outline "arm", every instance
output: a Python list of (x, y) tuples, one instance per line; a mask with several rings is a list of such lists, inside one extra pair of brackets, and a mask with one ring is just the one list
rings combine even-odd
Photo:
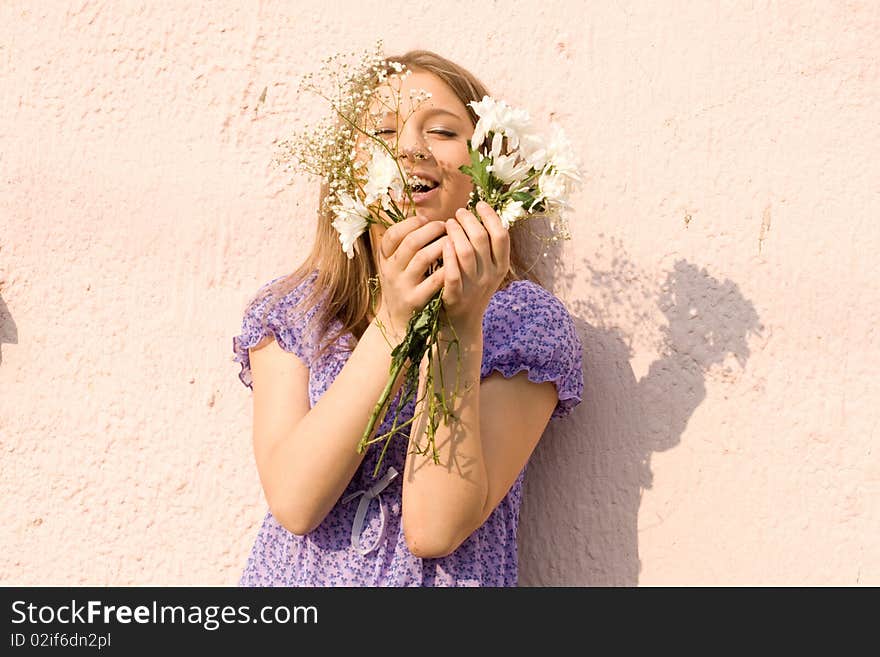
[[(453, 409), (456, 418), (447, 425), (441, 422), (435, 436), (441, 465), (434, 464), (431, 454), (419, 455), (412, 450), (403, 484), (403, 515), (404, 531), (410, 551), (421, 557), (438, 557), (448, 555), (482, 525), (508, 492), (527, 461), (547, 425), (556, 403), (557, 393), (553, 383), (532, 383), (524, 371), (507, 380), (497, 371), (479, 383), (482, 357), (482, 332), (464, 334), (457, 332), (462, 345), (459, 391)], [(454, 346), (442, 361), (444, 379), (441, 384), (436, 362), (431, 391), (451, 396), (454, 388), (457, 357)], [(426, 415), (420, 414), (413, 427), (410, 438), (417, 446), (425, 447)], [(425, 388), (426, 360), (421, 369), (419, 400)], [(417, 415), (423, 411), (423, 401), (416, 408)]]
[[(259, 475), (271, 512), (282, 525), (294, 534), (305, 534), (317, 527), (339, 498), (365, 456), (355, 450), (371, 411), (387, 381), (391, 360), (390, 349), (375, 320), (370, 324), (338, 376), (311, 410), (308, 395), (309, 369), (298, 357), (284, 351), (273, 338), (249, 352), (253, 379), (253, 447)], [(402, 382), (401, 376), (395, 384), (395, 395)]]
[[(442, 268), (427, 278), (422, 275), (428, 265), (439, 257), (442, 241), (430, 243), (445, 231), (443, 222), (426, 223), (414, 217), (396, 224), (386, 232), (382, 240), (383, 248), (395, 258), (389, 266), (382, 257), (383, 272), (394, 279), (387, 284), (383, 281), (383, 296), (378, 317), (388, 335), (387, 340), (375, 318), (370, 324), (340, 372), (313, 408), (309, 409), (308, 390), (309, 369), (298, 357), (283, 351), (273, 339), (250, 352), (253, 386), (254, 419), (253, 438), (255, 458), (261, 481), (271, 512), (284, 527), (296, 534), (306, 534), (318, 526), (337, 501), (364, 458), (356, 449), (368, 419), (388, 380), (393, 346), (402, 340), (406, 322), (413, 309), (423, 307), (443, 283)], [(395, 383), (391, 398), (402, 385), (402, 374)], [(390, 288), (392, 300), (385, 296)]]
[[(435, 393), (443, 392), (449, 399), (455, 386), (457, 361), (461, 357), (460, 386), (453, 410), (455, 417), (448, 426), (441, 421), (434, 436), (442, 465), (433, 464), (432, 456), (413, 454), (407, 463), (403, 486), (403, 528), (410, 551), (421, 557), (438, 557), (451, 553), (484, 522), (505, 495), (524, 466), (548, 422), (556, 402), (556, 389), (552, 383), (532, 384), (524, 373), (508, 379), (495, 373), (480, 384), (483, 347), (482, 318), (490, 299), (509, 269), (509, 235), (495, 212), (483, 201), (477, 207), (482, 223), (471, 213), (461, 208), (447, 224), (447, 242), (444, 248), (444, 307), (447, 321), (456, 330), (442, 329), (439, 348), (445, 353), (443, 341), (457, 334), (462, 348), (458, 355), (454, 347), (443, 358), (444, 382), (435, 370), (431, 391), (415, 408), (418, 415), (409, 435), (414, 447), (426, 446), (426, 417), (423, 404)], [(426, 365), (421, 366), (419, 399), (423, 398)]]

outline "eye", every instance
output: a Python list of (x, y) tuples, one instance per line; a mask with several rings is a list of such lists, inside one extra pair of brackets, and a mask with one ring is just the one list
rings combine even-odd
[(373, 136), (380, 136), (384, 135), (393, 134), (396, 130), (389, 128), (380, 128), (373, 131)]
[(455, 137), (456, 133), (442, 128), (438, 128), (429, 131), (430, 134), (434, 134), (443, 136), (448, 137)]

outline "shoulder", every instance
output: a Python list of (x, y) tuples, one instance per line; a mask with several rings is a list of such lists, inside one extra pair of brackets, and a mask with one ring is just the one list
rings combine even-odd
[(491, 299), (484, 316), (484, 329), (487, 323), (492, 327), (499, 328), (505, 326), (522, 328), (526, 327), (534, 331), (548, 330), (553, 333), (574, 331), (573, 320), (568, 310), (560, 299), (547, 289), (529, 280), (516, 280), (496, 292)]
[(273, 279), (261, 286), (248, 304), (248, 311), (263, 310), (288, 310), (297, 306), (308, 298), (314, 289), (318, 271), (313, 271), (303, 275), (294, 283), (288, 283), (292, 275), (284, 275)]
[(314, 340), (307, 326), (317, 311), (317, 303), (306, 306), (303, 302), (310, 298), (317, 276), (316, 270), (299, 277), (292, 275), (278, 277), (262, 285), (247, 304), (242, 319), (240, 333), (233, 338), (233, 349), (236, 361), (242, 364), (242, 370), (239, 376), (243, 383), (250, 387), (252, 382), (250, 370), (249, 349), (264, 345), (268, 337), (273, 337), (281, 348), (298, 356), (306, 365), (310, 364), (314, 349)]
[(582, 361), (582, 343), (571, 315), (563, 303), (550, 291), (531, 281), (518, 280), (494, 294), (484, 315), (483, 328), (484, 353), (481, 375), (483, 379), (497, 369), (506, 379), (524, 370), (532, 382), (553, 381), (557, 387), (560, 400), (552, 416), (563, 417), (580, 401), (583, 387)]
[(515, 302), (519, 300), (527, 300), (538, 301), (542, 303), (557, 304), (562, 305), (560, 300), (551, 292), (542, 286), (528, 279), (513, 280), (506, 286), (495, 293), (492, 298), (492, 302)]
[(305, 274), (294, 274), (277, 277), (262, 285), (247, 303), (243, 315), (243, 325), (258, 326), (264, 329), (270, 328), (275, 332), (287, 328), (294, 328), (311, 319), (317, 311), (318, 303), (306, 304), (315, 288), (316, 270)]

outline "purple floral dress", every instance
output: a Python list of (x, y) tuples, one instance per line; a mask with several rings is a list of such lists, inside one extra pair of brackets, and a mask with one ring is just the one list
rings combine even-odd
[[(505, 498), (482, 525), (451, 554), (441, 558), (418, 558), (408, 550), (402, 529), (401, 516), (402, 476), (392, 476), (404, 472), (408, 436), (405, 430), (392, 440), (377, 478), (371, 476), (380, 450), (370, 449), (343, 495), (320, 525), (308, 535), (293, 535), (267, 512), (238, 585), (243, 586), (517, 586), (517, 530), (525, 466)], [(583, 389), (582, 346), (568, 311), (554, 295), (530, 281), (515, 281), (493, 295), (483, 318), (484, 343), (481, 379), (498, 370), (506, 379), (523, 370), (532, 382), (554, 381), (559, 397), (551, 418), (563, 418), (580, 402)], [(287, 321), (287, 311), (308, 293), (315, 271), (271, 310), (266, 321), (281, 348), (298, 356), (310, 368), (309, 389), (311, 407), (329, 387), (350, 355), (343, 336), (319, 358), (314, 358), (318, 341), (303, 330), (316, 308)], [(241, 363), (240, 381), (252, 388), (248, 348), (256, 345), (267, 335), (259, 321), (268, 300), (262, 300), (245, 310), (241, 334), (233, 338), (235, 361)], [(405, 406), (403, 420), (413, 417), (414, 401)], [(379, 427), (380, 434), (390, 429), (390, 416)]]

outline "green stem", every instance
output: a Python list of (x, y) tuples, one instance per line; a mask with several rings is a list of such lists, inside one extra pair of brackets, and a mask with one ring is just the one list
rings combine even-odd
[(369, 438), (377, 422), (380, 413), (388, 401), (393, 386), (404, 364), (404, 359), (400, 359), (393, 363), (389, 378), (382, 392), (379, 400), (372, 412), (366, 428), (358, 445), (357, 452), (361, 455), (369, 442)]
[[(428, 440), (426, 451), (430, 450), (436, 463), (440, 461), (434, 440), (434, 435), (441, 416), (445, 424), (455, 417), (451, 408), (457, 392), (453, 392), (452, 399), (448, 401), (442, 388), (438, 396), (433, 393), (433, 375), (434, 347), (438, 345), (439, 331), (443, 313), (441, 288), (421, 310), (412, 314), (404, 338), (392, 352), (392, 362), (389, 379), (372, 413), (358, 446), (358, 453), (362, 453), (371, 444), (385, 440), (374, 470), (374, 476), (378, 475), (379, 467), (387, 451), (390, 441), (401, 429), (412, 424), (415, 417), (401, 423), (400, 415), (408, 402), (416, 396), (419, 385), (419, 368), (423, 358), (427, 354), (426, 388), (428, 421), (426, 429)], [(375, 438), (370, 438), (373, 430), (388, 402), (393, 385), (402, 371), (406, 371), (399, 402), (394, 410), (391, 430)], [(454, 343), (459, 343), (453, 329)], [(438, 365), (442, 373), (442, 357)], [(414, 450), (421, 453), (417, 443)], [(424, 396), (416, 404), (424, 400)]]

